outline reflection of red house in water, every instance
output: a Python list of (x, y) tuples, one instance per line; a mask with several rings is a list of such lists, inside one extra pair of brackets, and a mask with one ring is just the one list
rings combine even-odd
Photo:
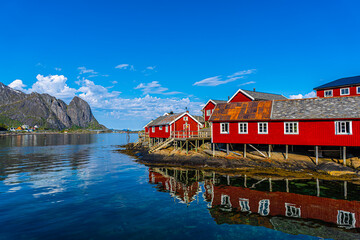
[(336, 224), (342, 227), (349, 228), (360, 228), (360, 221), (355, 221), (360, 219), (360, 213), (356, 210), (360, 208), (360, 202), (335, 199), (314, 196), (304, 195), (286, 192), (265, 192), (242, 187), (228, 186), (215, 186), (209, 181), (205, 183), (206, 194), (205, 192), (206, 199), (211, 200), (211, 207), (219, 206), (222, 211), (226, 211), (237, 210), (243, 212), (255, 212), (262, 216), (282, 216), (309, 219), (314, 219)]
[(161, 190), (168, 191), (174, 197), (175, 197), (180, 200), (181, 203), (187, 203), (185, 204), (191, 203), (199, 192), (199, 184), (198, 182), (194, 182), (187, 185), (186, 184), (176, 180), (174, 177), (168, 176), (167, 177), (165, 173), (160, 173), (149, 169), (149, 182), (153, 184), (158, 184), (161, 186)]

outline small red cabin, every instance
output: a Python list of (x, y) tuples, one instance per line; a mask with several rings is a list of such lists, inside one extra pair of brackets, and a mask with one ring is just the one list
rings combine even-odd
[(192, 135), (197, 135), (199, 130), (203, 127), (203, 118), (200, 116), (193, 116), (187, 112), (183, 112), (185, 113), (166, 114), (154, 120), (147, 125), (149, 133), (149, 138), (168, 138), (173, 137), (180, 138), (184, 138), (188, 137)]
[(239, 89), (228, 101), (228, 103), (237, 102), (259, 101), (270, 100), (284, 100), (288, 98), (278, 94), (266, 93), (260, 92), (256, 92), (255, 89), (252, 91)]
[(328, 83), (315, 88), (317, 95), (317, 97), (322, 97), (320, 98), (327, 97), (349, 96), (360, 96), (360, 76), (356, 76), (352, 77), (342, 78)]
[(206, 123), (209, 119), (215, 107), (218, 103), (224, 103), (227, 101), (218, 100), (214, 100), (210, 99), (205, 105), (202, 109), (203, 115), (205, 121)]

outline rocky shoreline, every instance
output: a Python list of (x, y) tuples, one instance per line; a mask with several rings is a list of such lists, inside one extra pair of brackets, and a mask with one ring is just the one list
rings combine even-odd
[(345, 166), (330, 159), (319, 159), (319, 163), (317, 166), (311, 158), (302, 156), (298, 154), (294, 154), (287, 160), (276, 159), (262, 158), (251, 152), (248, 153), (246, 158), (233, 154), (225, 155), (227, 154), (218, 151), (216, 157), (210, 156), (200, 148), (198, 152), (190, 151), (187, 155), (185, 151), (177, 150), (171, 147), (150, 154), (147, 146), (135, 146), (132, 143), (118, 147), (120, 148), (116, 151), (135, 157), (137, 162), (150, 166), (177, 167), (217, 171), (218, 172), (238, 174), (245, 173), (258, 176), (261, 175), (280, 177), (301, 178), (316, 178), (334, 180), (360, 180), (360, 175), (357, 169), (352, 166)]

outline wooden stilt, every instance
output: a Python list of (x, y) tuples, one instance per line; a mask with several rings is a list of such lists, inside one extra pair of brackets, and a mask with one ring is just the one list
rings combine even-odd
[(317, 177), (316, 181), (317, 187), (317, 195), (319, 198), (320, 194), (320, 189), (319, 184), (319, 180)]
[(247, 187), (247, 175), (245, 173), (244, 178), (244, 187)]
[(228, 174), (227, 177), (227, 185), (230, 185), (230, 179)]
[(289, 192), (289, 182), (287, 178), (286, 181), (286, 192)]
[(270, 177), (269, 179), (269, 189), (271, 193), (272, 191), (272, 182)]
[(186, 140), (186, 154), (188, 154), (188, 140)]
[(286, 145), (286, 151), (285, 158), (287, 161), (288, 157), (288, 145)]
[(229, 155), (229, 144), (227, 142), (226, 147), (226, 154)]
[(268, 157), (271, 158), (271, 144), (269, 144), (268, 149)]
[(344, 198), (347, 199), (347, 181), (344, 181)]
[(316, 145), (315, 150), (316, 154), (315, 152), (316, 158), (316, 165), (318, 165), (319, 152), (318, 151), (318, 145), (317, 147)]
[(215, 157), (215, 143), (213, 143), (213, 157)]
[(243, 155), (245, 159), (246, 157), (246, 144), (244, 144), (244, 154)]
[(344, 145), (343, 150), (343, 163), (345, 167), (346, 165), (346, 148)]

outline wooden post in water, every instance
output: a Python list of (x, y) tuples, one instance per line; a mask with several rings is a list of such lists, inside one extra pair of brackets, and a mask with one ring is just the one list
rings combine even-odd
[(268, 149), (268, 157), (271, 158), (271, 144), (269, 144)]
[(343, 163), (345, 167), (346, 165), (346, 148), (344, 145), (343, 150)]
[(229, 155), (229, 144), (227, 142), (226, 147), (226, 154)]
[(246, 144), (244, 144), (244, 154), (243, 155), (245, 159), (246, 157)]
[(318, 165), (318, 161), (319, 155), (318, 150), (318, 146), (315, 146), (315, 150), (316, 160), (316, 165)]

